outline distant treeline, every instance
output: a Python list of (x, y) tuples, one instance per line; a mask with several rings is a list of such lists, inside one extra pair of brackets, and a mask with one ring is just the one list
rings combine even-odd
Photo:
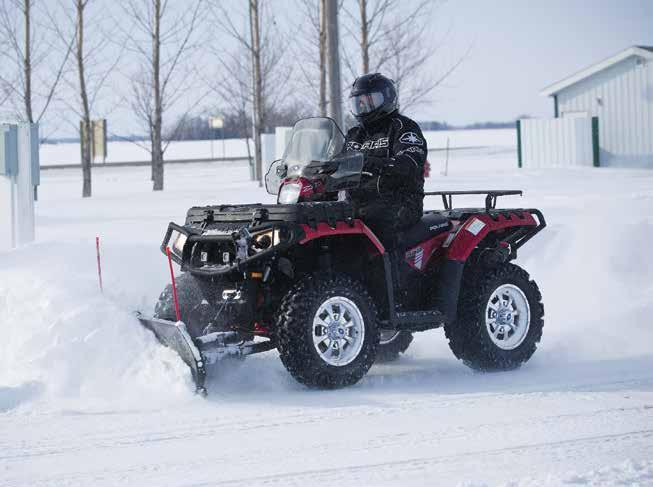
[[(167, 133), (171, 140), (205, 140), (226, 138), (244, 138), (251, 135), (251, 122), (249, 118), (240, 114), (232, 114), (222, 116), (224, 125), (222, 129), (210, 128), (208, 116), (199, 116), (187, 117), (183, 120), (175, 123), (175, 133)], [(468, 130), (514, 128), (517, 121), (491, 121), (477, 122), (465, 125), (452, 125), (442, 121), (420, 121), (419, 125), (423, 131)], [(272, 132), (275, 126), (292, 126), (298, 118), (297, 112), (289, 111), (285, 113), (275, 113), (274, 122), (270, 127), (266, 127), (263, 132)], [(145, 135), (130, 135), (122, 136), (114, 135), (108, 137), (108, 142), (119, 141), (140, 141), (149, 140)], [(42, 143), (74, 143), (79, 142), (79, 138), (50, 138), (41, 140)], [(531, 118), (527, 115), (521, 115), (518, 119)]]

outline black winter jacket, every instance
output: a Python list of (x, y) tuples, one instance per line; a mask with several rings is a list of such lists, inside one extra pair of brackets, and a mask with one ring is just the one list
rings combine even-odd
[(367, 156), (364, 171), (370, 172), (376, 175), (381, 174), (377, 184), (350, 191), (347, 195), (364, 219), (366, 215), (373, 220), (386, 222), (391, 227), (402, 228), (413, 224), (421, 218), (423, 212), (424, 168), (427, 155), (427, 144), (417, 123), (409, 118), (395, 112), (368, 126), (355, 126), (347, 132), (343, 151), (361, 151)]

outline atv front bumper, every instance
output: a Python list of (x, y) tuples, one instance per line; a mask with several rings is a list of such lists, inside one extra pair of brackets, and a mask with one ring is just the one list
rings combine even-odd
[[(170, 222), (161, 245), (161, 251), (165, 254), (168, 246), (171, 250), (171, 257), (183, 270), (195, 275), (212, 276), (244, 271), (251, 266), (260, 263), (274, 254), (282, 253), (300, 241), (305, 236), (302, 227), (291, 223), (262, 224), (255, 227), (243, 226), (238, 232), (228, 232), (204, 231), (194, 227), (182, 226)], [(256, 246), (261, 237), (267, 237), (269, 243), (267, 247)]]

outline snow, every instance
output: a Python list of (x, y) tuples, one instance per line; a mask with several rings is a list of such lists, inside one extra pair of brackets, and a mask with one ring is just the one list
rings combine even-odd
[[(476, 374), (452, 357), (441, 329), (418, 334), (407, 355), (395, 364), (374, 366), (362, 383), (341, 391), (310, 391), (292, 381), (273, 351), (223, 366), (211, 380), (206, 401), (194, 395), (189, 373), (171, 351), (161, 347), (131, 314), (134, 309), (149, 311), (168, 279), (167, 263), (158, 248), (168, 221), (181, 221), (191, 205), (225, 202), (269, 202), (274, 199), (248, 180), (248, 168), (242, 164), (191, 164), (167, 166), (165, 192), (152, 193), (148, 167), (105, 167), (94, 171), (94, 197), (82, 201), (79, 169), (45, 171), (37, 205), (37, 242), (0, 257), (0, 486), (165, 485), (506, 485), (519, 486), (562, 485), (653, 485), (653, 261), (648, 253), (653, 236), (653, 171), (598, 169), (516, 170), (514, 148), (503, 142), (488, 148), (451, 151), (447, 178), (440, 175), (445, 153), (431, 154), (432, 172), (427, 189), (524, 189), (525, 197), (500, 199), (500, 206), (540, 207), (550, 225), (522, 249), (518, 260), (541, 286), (546, 312), (544, 338), (534, 358), (517, 372)], [(101, 236), (105, 294), (97, 289), (95, 235)], [(476, 204), (479, 199), (461, 197), (460, 204)], [(426, 206), (439, 207), (436, 198)]]

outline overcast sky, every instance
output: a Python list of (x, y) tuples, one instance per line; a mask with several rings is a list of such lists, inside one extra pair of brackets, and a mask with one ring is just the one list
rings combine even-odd
[(451, 26), (451, 33), (445, 44), (452, 53), (463, 52), (465, 46), (471, 43), (472, 49), (469, 57), (459, 69), (435, 95), (436, 104), (413, 114), (418, 118), (444, 120), (456, 124), (482, 120), (511, 119), (520, 114), (530, 114), (536, 116), (553, 116), (553, 102), (538, 94), (542, 88), (581, 69), (604, 59), (631, 45), (653, 45), (653, 0), (492, 0), (451, 0), (434, 12), (439, 27)]
[[(406, 114), (420, 120), (437, 120), (459, 125), (480, 121), (512, 120), (523, 114), (541, 117), (552, 116), (552, 101), (539, 95), (542, 88), (633, 45), (653, 45), (653, 0), (434, 0), (428, 18), (430, 39), (424, 40), (438, 49), (427, 67), (435, 74), (446, 72), (465, 52), (469, 53), (457, 70), (432, 95), (433, 102), (415, 107)], [(146, 133), (146, 128), (135, 116), (130, 104), (129, 74), (137, 71), (142, 61), (126, 53), (105, 85), (93, 115), (109, 119), (110, 134)], [(230, 39), (221, 33), (208, 15), (202, 28), (201, 47), (193, 60), (205, 78), (183, 69), (178, 74), (196, 87), (188, 90), (190, 98), (206, 91), (206, 79), (218, 79), (221, 72), (214, 52), (216, 47), (228, 48)], [(78, 103), (76, 73), (72, 68), (59, 96), (69, 102), (52, 105), (43, 121), (42, 132), (49, 136), (77, 135), (78, 117), (70, 107)], [(92, 61), (110, 65), (120, 49), (120, 36), (131, 29), (129, 18), (114, 0), (101, 0), (91, 3), (90, 18), (101, 19), (108, 34), (114, 41), (100, 54), (94, 54)], [(279, 29), (290, 36), (285, 42), (292, 42), (305, 18), (300, 14), (296, 0), (266, 0), (266, 4), (274, 14)], [(247, 28), (245, 0), (223, 0), (243, 28)], [(185, 104), (197, 107), (196, 112), (220, 112), (220, 101), (214, 96), (206, 96), (205, 100)], [(166, 122), (171, 123), (183, 108), (181, 103), (166, 113)], [(293, 64), (304, 61), (290, 49), (284, 59)], [(184, 12), (188, 4), (183, 0), (173, 0), (170, 7)], [(411, 9), (417, 0), (403, 0), (404, 8)], [(341, 12), (341, 32), (345, 33), (346, 14)], [(347, 70), (343, 65), (343, 85), (349, 86)], [(356, 11), (356, 0), (346, 0), (349, 9)], [(87, 21), (87, 37), (93, 38), (93, 29)], [(43, 0), (42, 5), (56, 5), (53, 0)], [(356, 51), (348, 57), (358, 58), (360, 54)], [(96, 68), (98, 77), (103, 72)], [(294, 76), (300, 77), (299, 69)]]

